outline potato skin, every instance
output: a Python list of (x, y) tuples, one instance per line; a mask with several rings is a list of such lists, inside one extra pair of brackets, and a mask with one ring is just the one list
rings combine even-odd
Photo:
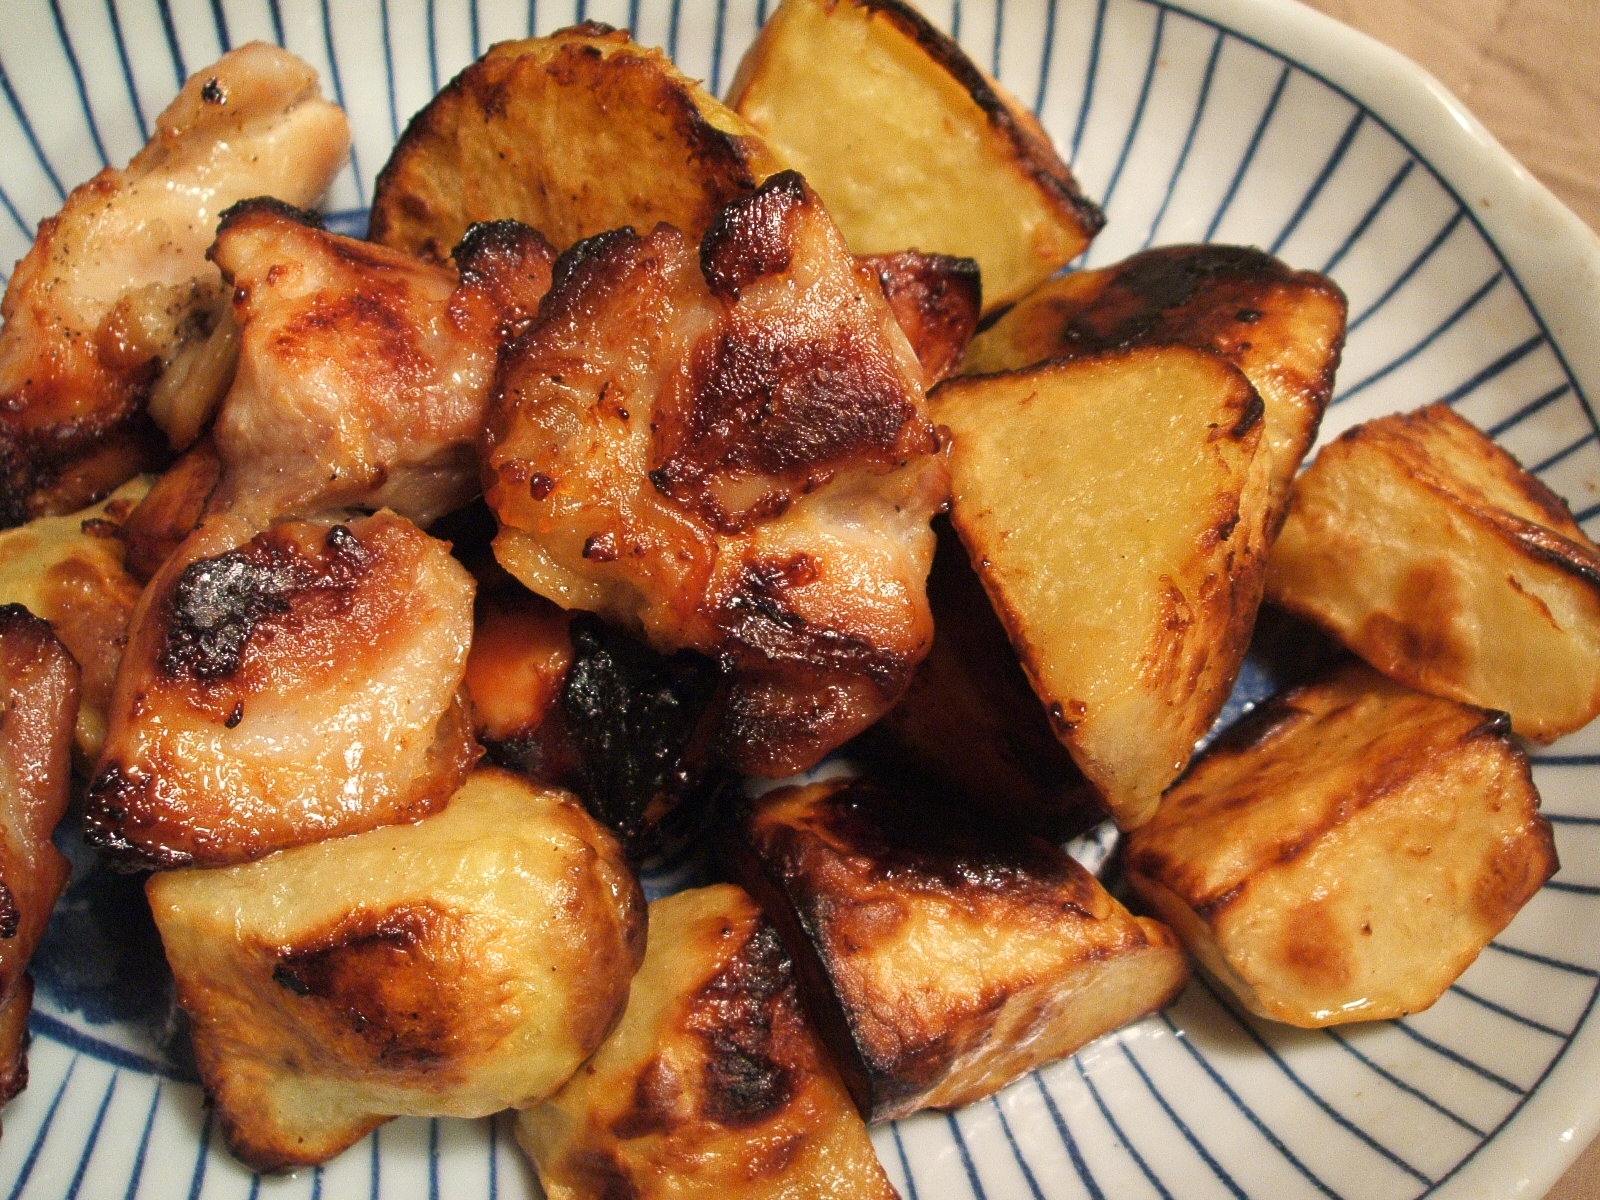
[(983, 1098), (1024, 1074), (1168, 1003), (1188, 980), (1186, 963), (1170, 930), (1129, 913), (1056, 844), (888, 791), (864, 779), (843, 779), (773, 791), (744, 807), (728, 847), (737, 873), (778, 923), (797, 961), (807, 1002), (862, 1112), (871, 1121), (899, 1118), (924, 1108), (953, 1108)]
[(1506, 711), (1516, 732), (1542, 743), (1580, 728), (1600, 713), (1600, 549), (1582, 532), (1565, 503), (1486, 436), (1442, 403), (1410, 413), (1388, 416), (1357, 426), (1326, 447), (1296, 483), (1292, 507), (1268, 566), (1267, 598), (1319, 625), (1378, 669), (1409, 686), (1466, 703)]
[(376, 182), (369, 237), (379, 243), (443, 262), (472, 222), (512, 218), (533, 226), (559, 250), (604, 231), (629, 226), (645, 233), (662, 221), (700, 236), (723, 204), (748, 193), (781, 166), (753, 129), (655, 50), (636, 45), (626, 33), (591, 21), (545, 37), (498, 44), (454, 79), (413, 118)]
[(257, 1171), (320, 1163), (394, 1115), (480, 1116), (538, 1101), (556, 1089), (600, 1043), (619, 1016), (644, 948), (644, 899), (614, 840), (566, 793), (539, 788), (495, 767), (474, 774), (443, 811), (425, 820), (296, 848), (246, 866), (156, 874), (146, 887), (185, 1010), (192, 1016), (197, 1061), (233, 1152)]
[(735, 1195), (743, 1200), (892, 1200), (896, 1196), (877, 1159), (867, 1132), (801, 1009), (788, 959), (774, 930), (748, 895), (735, 886), (723, 884), (677, 893), (650, 905), (650, 946), (620, 1025), (589, 1062), (550, 1100), (519, 1115), (516, 1136), (533, 1160), (549, 1200), (581, 1200), (624, 1196), (639, 1200), (714, 1200)]
[(1551, 829), (1540, 813), (1526, 757), (1510, 736), (1504, 716), (1409, 690), (1352, 661), (1327, 677), (1275, 699), (1207, 751), (1165, 798), (1156, 817), (1129, 836), (1126, 870), (1134, 892), (1175, 928), (1191, 951), (1256, 1014), (1306, 1027), (1402, 1016), (1430, 1006), (1558, 867)]
[(729, 104), (820, 192), (856, 253), (893, 253), (907, 248), (972, 257), (981, 265), (985, 305), (991, 311), (1015, 300), (1081, 252), (1104, 223), (1103, 213), (1081, 191), (1034, 115), (976, 67), (957, 43), (900, 0), (786, 0), (769, 19), (744, 57), (729, 92)]

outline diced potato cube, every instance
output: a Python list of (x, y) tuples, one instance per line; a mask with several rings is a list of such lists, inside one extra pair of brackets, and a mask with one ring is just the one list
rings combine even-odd
[(628, 225), (644, 235), (663, 221), (699, 238), (723, 204), (746, 194), (783, 166), (748, 124), (675, 67), (661, 51), (639, 46), (625, 33), (589, 22), (545, 37), (497, 44), (451, 82), (413, 118), (376, 183), (369, 236), (383, 244), (444, 261), (473, 222), (512, 218), (538, 229), (558, 251), (584, 238)]
[(1261, 593), (1265, 511), (1247, 504), (1252, 465), (1261, 433), (1262, 404), (1246, 377), (1216, 354), (1183, 346), (1144, 347), (1004, 374), (951, 379), (933, 393), (934, 418), (952, 430), (952, 520), (1060, 737), (1119, 824), (1132, 829), (1152, 815), (1163, 790), (1179, 775), (1230, 692), (1250, 636)]
[(1131, 915), (1055, 843), (918, 803), (860, 779), (780, 789), (752, 802), (733, 837), (738, 872), (783, 931), (797, 962), (807, 1001), (858, 1104), (869, 1120), (895, 1119), (924, 1108), (953, 1108), (983, 1098), (1028, 1072), (1167, 1004), (1188, 980), (1187, 964), (1173, 934), (1157, 922)]
[(184, 1009), (191, 1015), (197, 1064), (232, 1151), (257, 1171), (324, 1162), (394, 1115), (480, 1116), (539, 1101), (560, 1086), (604, 1038), (620, 1014), (644, 944), (644, 900), (613, 839), (567, 794), (538, 787), (494, 767), (475, 772), (443, 811), (415, 824), (394, 826), (288, 850), (250, 865), (156, 874), (146, 887)]
[(1442, 403), (1408, 414), (1387, 416), (1357, 427), (1326, 447), (1296, 483), (1289, 517), (1268, 561), (1268, 599), (1322, 626), (1379, 670), (1418, 690), (1509, 713), (1515, 731), (1542, 743), (1579, 728), (1600, 713), (1600, 550), (1578, 527), (1565, 503), (1494, 443)]
[(1509, 737), (1504, 716), (1411, 691), (1354, 662), (1324, 679), (1270, 702), (1206, 753), (1168, 794), (1155, 818), (1129, 836), (1127, 875), (1137, 894), (1175, 928), (1193, 954), (1254, 1013), (1304, 1027), (1397, 1017), (1431, 1006), (1558, 866), (1550, 828), (1540, 813), (1526, 757)]
[(1081, 252), (1104, 222), (1101, 212), (1082, 193), (1035, 117), (975, 66), (958, 45), (901, 0), (786, 0), (769, 19), (742, 62), (730, 92), (729, 104), (764, 136), (770, 146), (816, 188), (853, 250), (864, 255), (914, 249), (974, 258), (981, 268), (984, 301), (991, 310), (1015, 300)]
[(676, 893), (649, 906), (649, 947), (621, 1023), (590, 1061), (552, 1099), (518, 1116), (517, 1133), (550, 1200), (590, 1200), (600, 1196), (682, 1200), (891, 1200), (896, 1195), (875, 1155), (867, 1130), (800, 1008), (791, 965), (775, 932), (749, 897), (735, 886), (724, 884)]

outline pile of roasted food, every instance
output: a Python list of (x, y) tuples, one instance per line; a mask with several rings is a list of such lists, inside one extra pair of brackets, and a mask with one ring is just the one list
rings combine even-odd
[[(1346, 316), (1338, 287), (1247, 247), (1165, 246), (1104, 269), (1064, 273), (1102, 222), (1035, 120), (901, 0), (785, 0), (758, 36), (724, 104), (626, 34), (593, 24), (491, 49), (417, 114), (378, 180), (368, 241), (332, 234), (309, 211), (346, 158), (350, 131), (303, 62), (264, 44), (238, 49), (189, 81), (134, 160), (77, 188), (11, 277), (0, 336), (0, 645), (5, 1093), (24, 1084), (29, 957), (66, 874), (50, 831), (69, 809), (99, 851), (146, 882), (204, 1083), (235, 1154), (257, 1170), (322, 1163), (392, 1116), (520, 1113), (517, 1131), (549, 1196), (892, 1196), (866, 1123), (970, 1102), (1172, 1000), (1195, 961), (1251, 1012), (1302, 1026), (1393, 1017), (1429, 1006), (1557, 867), (1519, 736), (1548, 742), (1600, 713), (1600, 556), (1560, 500), (1445, 406), (1375, 420), (1337, 439), (1300, 473), (1331, 392)], [(1233, 687), (1264, 596), (1354, 651), (1195, 753)], [(638, 864), (697, 839), (729, 881), (644, 903)], [(1060, 846), (1108, 817), (1122, 830), (1130, 912)], [(762, 791), (749, 783), (804, 774), (845, 746), (858, 769)]]

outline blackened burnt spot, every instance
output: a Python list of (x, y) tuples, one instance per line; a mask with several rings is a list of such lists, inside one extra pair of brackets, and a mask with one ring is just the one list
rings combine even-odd
[(705, 1045), (703, 1113), (707, 1119), (732, 1128), (748, 1127), (779, 1113), (797, 1094), (796, 1064), (785, 1062), (789, 1039), (795, 1039), (801, 1025), (792, 966), (773, 927), (764, 921), (751, 935), (737, 956), (695, 995), (687, 1026)]
[(4, 880), (0, 880), (0, 939), (14, 939), (20, 929), (21, 913), (11, 889)]
[(771, 177), (752, 195), (729, 204), (719, 213), (705, 235), (701, 247), (701, 270), (714, 295), (725, 301), (736, 301), (743, 289), (759, 279), (789, 270), (795, 237), (795, 223), (808, 200), (806, 184), (798, 173), (786, 170)]
[(289, 220), (315, 230), (321, 230), (325, 228), (320, 216), (313, 212), (296, 207), (274, 197), (260, 196), (241, 200), (220, 213), (217, 232), (219, 238), (236, 225), (259, 215)]
[(206, 104), (219, 106), (227, 103), (227, 92), (217, 77), (209, 77), (203, 85), (201, 91), (201, 98)]
[(370, 564), (371, 554), (346, 526), (334, 526), (326, 535), (324, 563), (309, 561), (289, 539), (268, 533), (243, 548), (189, 564), (179, 577), (173, 593), (167, 630), (157, 668), (169, 678), (190, 677), (204, 682), (231, 676), (241, 665), (247, 645), (260, 623), (289, 612), (294, 594), (311, 588), (346, 585)]

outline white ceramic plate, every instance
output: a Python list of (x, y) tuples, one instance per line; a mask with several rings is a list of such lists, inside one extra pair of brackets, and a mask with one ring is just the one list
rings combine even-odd
[[(1526, 176), (1450, 98), (1405, 60), (1287, 0), (928, 0), (928, 12), (1040, 114), (1111, 219), (1087, 260), (1104, 265), (1149, 244), (1207, 239), (1254, 244), (1336, 277), (1351, 298), (1351, 333), (1325, 437), (1363, 418), (1444, 398), (1499, 439), (1568, 500), (1591, 536), (1600, 531), (1600, 455), (1594, 404), (1600, 384), (1600, 242)], [(1566, 866), (1434, 1009), (1404, 1022), (1308, 1033), (1241, 1020), (1198, 983), (1170, 1009), (953, 1116), (926, 1115), (876, 1131), (877, 1147), (905, 1197), (1395, 1198), (1542, 1195), (1600, 1123), (1600, 1035), (1593, 1017), (1600, 974), (1600, 728), (1538, 752), (1537, 780)], [(248, 38), (279, 40), (318, 66), (358, 130), (353, 162), (328, 200), (336, 228), (360, 233), (372, 180), (404, 122), (452, 74), (491, 42), (593, 18), (631, 27), (720, 91), (767, 8), (757, 0), (585, 3), (515, 0), (7, 0), (0, 44), (0, 262), (11, 263), (70, 186), (132, 153), (185, 74)], [(168, 985), (135, 886), (89, 874), (67, 896), (40, 960), (30, 1089), (4, 1112), (0, 1196), (83, 1197), (526, 1197), (538, 1192), (504, 1122), (396, 1121), (321, 1170), (263, 1181), (227, 1156), (168, 1017)]]

